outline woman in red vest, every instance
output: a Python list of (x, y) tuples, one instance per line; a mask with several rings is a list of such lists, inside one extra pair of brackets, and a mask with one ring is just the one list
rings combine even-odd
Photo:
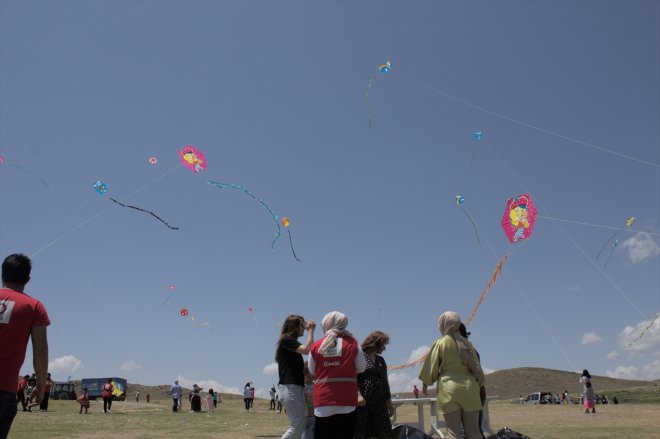
[(109, 414), (111, 407), (112, 403), (114, 386), (112, 383), (112, 378), (108, 378), (107, 382), (102, 387), (102, 391), (103, 405), (104, 413)]
[(333, 311), (325, 316), (322, 321), (322, 326), (325, 336), (316, 342), (312, 346), (308, 364), (310, 373), (315, 376), (314, 391), (315, 439), (353, 439), (356, 422), (355, 411), (358, 404), (358, 397), (357, 374), (365, 371), (366, 361), (360, 345), (346, 328), (349, 322), (345, 315), (337, 311)]

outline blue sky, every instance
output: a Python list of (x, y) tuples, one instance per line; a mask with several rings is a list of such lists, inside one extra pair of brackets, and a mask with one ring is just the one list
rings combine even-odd
[[(468, 317), (501, 256), (509, 255), (500, 280), (490, 290), (469, 328), (486, 370), (535, 366), (638, 379), (660, 379), (660, 319), (631, 347), (624, 349), (660, 310), (660, 83), (659, 2), (131, 2), (2, 1), (0, 23), (0, 230), (0, 254), (22, 252), (33, 257), (33, 279), (26, 292), (42, 300), (50, 313), (50, 369), (57, 379), (118, 375), (142, 384), (195, 383), (236, 392), (249, 380), (261, 391), (277, 381), (273, 360), (279, 324), (291, 312), (319, 321), (335, 308), (349, 315), (349, 328), (360, 340), (377, 328), (392, 336), (385, 357), (391, 366), (416, 358), (438, 337), (437, 316), (447, 309)], [(508, 197), (528, 192), (534, 197), (540, 215), (530, 240), (511, 246), (499, 226)], [(275, 228), (270, 213), (243, 192), (210, 187), (208, 180), (245, 185), (280, 217), (288, 217), (299, 263), (293, 258), (286, 233), (269, 249)], [(205, 153), (209, 168), (197, 175), (179, 165), (177, 150), (190, 143)], [(394, 391), (410, 390), (418, 370), (406, 369), (389, 375)], [(369, 129), (364, 97), (369, 79), (387, 59), (394, 70), (376, 77), (369, 95), (373, 124)], [(630, 215), (637, 222), (596, 260), (599, 249)], [(170, 230), (148, 214), (114, 205), (109, 197), (152, 211), (181, 230)], [(471, 224), (453, 199), (459, 193), (479, 230), (480, 247)], [(108, 184), (108, 195), (98, 196), (91, 186), (99, 179)], [(178, 314), (181, 308), (212, 328), (200, 327)], [(30, 352), (22, 372), (32, 371)]]

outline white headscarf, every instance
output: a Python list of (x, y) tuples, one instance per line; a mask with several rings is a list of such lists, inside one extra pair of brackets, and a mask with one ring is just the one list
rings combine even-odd
[(333, 311), (325, 315), (322, 321), (322, 327), (325, 337), (318, 351), (322, 354), (325, 354), (328, 349), (334, 345), (335, 341), (338, 336), (343, 336), (354, 337), (351, 333), (345, 329), (348, 324), (348, 317), (342, 313), (337, 311)]
[(457, 344), (461, 361), (469, 370), (475, 378), (479, 381), (483, 373), (479, 362), (469, 342), (460, 334), (459, 329), (461, 321), (458, 313), (451, 311), (446, 311), (438, 318), (438, 326), (442, 335), (452, 337)]

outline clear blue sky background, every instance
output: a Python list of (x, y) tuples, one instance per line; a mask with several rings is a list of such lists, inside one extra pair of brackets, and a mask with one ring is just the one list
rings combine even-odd
[[(0, 24), (0, 155), (0, 254), (20, 252), (33, 256), (33, 279), (26, 292), (42, 300), (50, 313), (50, 368), (57, 379), (118, 375), (142, 384), (196, 383), (231, 392), (251, 380), (261, 391), (277, 381), (272, 364), (279, 323), (291, 312), (319, 321), (335, 308), (349, 315), (349, 328), (360, 340), (377, 328), (392, 336), (385, 357), (391, 366), (416, 358), (439, 336), (436, 319), (446, 309), (468, 316), (501, 256), (510, 254), (503, 273), (479, 309), (470, 329), (487, 371), (535, 366), (639, 379), (660, 379), (660, 320), (630, 349), (624, 349), (660, 309), (660, 132), (660, 3), (649, 1), (571, 2), (133, 2), (2, 1)], [(511, 246), (499, 226), (508, 197), (531, 192), (541, 215), (590, 225), (539, 218), (531, 240)], [(207, 179), (245, 185), (281, 216), (288, 216), (299, 263), (293, 259), (286, 233), (270, 251), (275, 226), (267, 211), (243, 192), (209, 187)], [(209, 168), (197, 175), (180, 166), (176, 151), (189, 143), (205, 152)], [(622, 245), (594, 259), (614, 230), (596, 226), (621, 227), (631, 214), (638, 218), (631, 231), (618, 234)], [(392, 62), (393, 72), (377, 76), (369, 94), (374, 126), (368, 127), (364, 96), (369, 78), (386, 59)], [(390, 375), (394, 391), (410, 390), (418, 370), (409, 368)], [(153, 211), (181, 230), (170, 230), (150, 215), (113, 205), (108, 196)], [(471, 224), (453, 199), (461, 193), (483, 241), (478, 247)], [(109, 194), (102, 198), (91, 187), (98, 179), (108, 183)], [(210, 330), (178, 315), (183, 306)], [(30, 352), (22, 372), (32, 372)], [(483, 131), (483, 142), (475, 142), (473, 132)]]

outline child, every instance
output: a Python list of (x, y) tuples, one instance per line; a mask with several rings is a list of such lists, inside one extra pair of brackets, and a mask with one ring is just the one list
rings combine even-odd
[(208, 417), (213, 413), (215, 406), (214, 408), (213, 399), (213, 391), (211, 388), (209, 392), (205, 397), (207, 409), (207, 417)]
[(36, 386), (36, 379), (32, 378), (30, 378), (27, 385), (26, 392), (26, 399), (29, 403), (27, 405), (27, 411), (29, 412), (33, 411), (31, 409), (33, 405), (31, 403), (30, 404), (31, 400), (32, 393)]
[(83, 414), (82, 413), (84, 407), (85, 413), (86, 414), (88, 414), (88, 410), (90, 406), (89, 398), (88, 393), (88, 388), (84, 387), (82, 395), (78, 398), (78, 402), (80, 403), (80, 410), (79, 414)]

